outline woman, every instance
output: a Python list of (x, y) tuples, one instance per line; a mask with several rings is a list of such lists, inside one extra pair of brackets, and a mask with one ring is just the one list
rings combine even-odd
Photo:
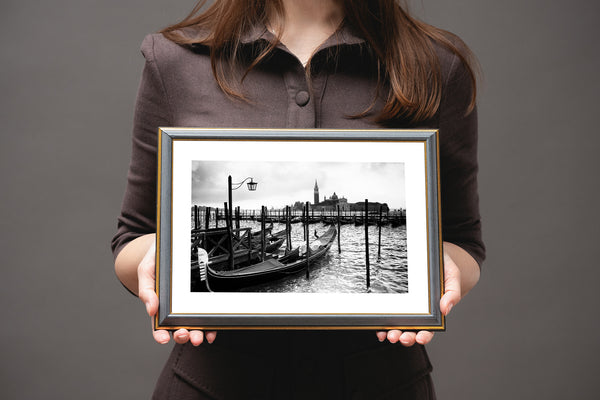
[[(185, 20), (145, 39), (141, 47), (146, 61), (138, 97), (134, 123), (132, 161), (118, 232), (113, 241), (116, 273), (123, 284), (143, 301), (151, 318), (157, 312), (158, 300), (154, 290), (154, 252), (157, 130), (158, 126), (371, 129), (379, 127), (440, 129), (440, 145), (445, 276), (445, 293), (439, 305), (445, 316), (477, 282), (485, 251), (481, 238), (477, 191), (475, 84), (470, 52), (457, 37), (411, 18), (396, 0), (218, 0), (204, 12), (201, 1)], [(346, 332), (222, 331), (215, 342), (216, 332), (180, 330), (173, 334), (176, 345), (156, 387), (155, 398), (397, 398), (435, 398), (430, 377), (431, 367), (423, 347), (433, 338), (432, 332), (375, 332)], [(170, 335), (165, 331), (153, 332), (158, 343), (167, 343)], [(205, 340), (215, 344), (199, 346)]]

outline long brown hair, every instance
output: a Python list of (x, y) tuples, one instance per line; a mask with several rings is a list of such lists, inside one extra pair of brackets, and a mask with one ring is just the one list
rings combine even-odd
[[(376, 121), (383, 123), (401, 116), (414, 123), (433, 117), (439, 108), (442, 95), (442, 75), (434, 41), (456, 54), (466, 67), (472, 83), (472, 95), (468, 113), (475, 105), (476, 89), (475, 58), (466, 45), (455, 35), (417, 20), (410, 15), (401, 0), (343, 0), (345, 20), (354, 27), (371, 48), (379, 67), (378, 84), (379, 90), (387, 84), (388, 90), (384, 107), (376, 117)], [(198, 2), (189, 15), (180, 22), (160, 31), (164, 36), (176, 43), (184, 45), (202, 44), (210, 48), (212, 71), (219, 86), (227, 95), (241, 99), (245, 99), (241, 92), (235, 88), (234, 75), (241, 35), (258, 24), (267, 25), (268, 12), (283, 16), (284, 10), (281, 0), (217, 0), (204, 11), (202, 9), (207, 0)], [(278, 42), (274, 42), (257, 53), (241, 79), (253, 68), (269, 55)], [(185, 34), (186, 28), (194, 28), (195, 35)], [(355, 117), (363, 117), (369, 113), (369, 109)]]

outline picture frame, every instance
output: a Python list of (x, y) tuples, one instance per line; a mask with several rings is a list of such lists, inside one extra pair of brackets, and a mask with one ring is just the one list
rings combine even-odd
[(362, 329), (445, 330), (445, 321), (438, 304), (443, 291), (443, 267), (440, 208), (438, 130), (218, 129), (163, 127), (159, 129), (157, 198), (156, 289), (159, 299), (159, 310), (154, 321), (154, 329)]

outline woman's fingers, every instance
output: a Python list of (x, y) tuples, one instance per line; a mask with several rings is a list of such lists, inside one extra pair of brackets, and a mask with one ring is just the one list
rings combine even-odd
[[(145, 305), (147, 313), (150, 317), (154, 317), (157, 313), (159, 304), (155, 289), (155, 243), (153, 243), (138, 266), (138, 294), (140, 299)], [(200, 330), (195, 330), (189, 331), (186, 329), (179, 329), (173, 333), (173, 338), (176, 343), (183, 344), (190, 342), (195, 346), (202, 344), (206, 336), (206, 340), (211, 343), (216, 339), (216, 331), (207, 332), (206, 335)], [(169, 332), (165, 330), (155, 330), (153, 333), (154, 340), (161, 344), (165, 344), (169, 342), (170, 338)]]
[(155, 292), (155, 244), (153, 243), (138, 266), (137, 272), (138, 274), (138, 295), (141, 301), (145, 304), (146, 310), (149, 316), (153, 317), (158, 310), (158, 298)]
[[(461, 299), (461, 276), (459, 268), (448, 254), (444, 251), (444, 293), (440, 300), (440, 310), (444, 315), (448, 315), (451, 310)], [(423, 345), (427, 344), (433, 339), (434, 333), (429, 331), (409, 332), (403, 332), (399, 330), (390, 330), (388, 331), (377, 331), (376, 334), (379, 341), (382, 342), (387, 339), (390, 343), (395, 343), (399, 342), (404, 346), (409, 347), (414, 345), (415, 343)]]
[(207, 342), (210, 344), (212, 344), (216, 338), (217, 334), (217, 332), (215, 331), (209, 331), (205, 334)]
[(195, 330), (193, 330), (189, 332), (189, 339), (193, 346), (198, 346), (204, 342), (205, 336), (203, 331)]
[(165, 344), (169, 342), (170, 338), (170, 337), (169, 333), (165, 330), (155, 330), (157, 331), (153, 331), (153, 334), (154, 340), (160, 344)]
[(387, 332), (387, 338), (390, 343), (397, 343), (402, 333), (402, 331), (398, 330), (391, 330)]
[(458, 267), (449, 255), (444, 251), (444, 294), (440, 300), (440, 310), (444, 315), (448, 315), (451, 310), (461, 299), (460, 271)]
[(190, 339), (190, 333), (185, 329), (179, 329), (173, 333), (173, 338), (176, 343), (181, 344), (187, 343)]
[(387, 339), (390, 343), (396, 343), (400, 342), (404, 346), (409, 347), (414, 345), (415, 343), (423, 345), (428, 344), (432, 339), (435, 333), (428, 331), (423, 331), (415, 332), (409, 331), (392, 330), (388, 331), (377, 331), (376, 336), (381, 343)]
[(409, 331), (392, 330), (388, 331), (377, 331), (376, 336), (381, 343), (387, 339), (390, 343), (396, 343), (400, 342), (404, 346), (409, 347), (415, 344), (419, 344), (423, 345), (428, 344), (432, 339), (435, 333), (428, 331), (423, 331), (415, 332)]
[(414, 332), (403, 332), (400, 336), (399, 340), (402, 345), (406, 347), (414, 346), (416, 338), (416, 333)]
[[(195, 330), (189, 331), (185, 329), (179, 329), (173, 333), (173, 338), (176, 343), (180, 344), (184, 344), (189, 341), (194, 346), (198, 346), (202, 344), (205, 340), (209, 343), (211, 343), (215, 340), (216, 336), (216, 331), (210, 331), (205, 333), (200, 330)], [(155, 341), (161, 344), (165, 344), (169, 342), (170, 338), (169, 332), (165, 330), (155, 330), (153, 334)]]
[(430, 331), (419, 331), (416, 335), (415, 339), (417, 344), (425, 345), (427, 344), (433, 339), (434, 333)]

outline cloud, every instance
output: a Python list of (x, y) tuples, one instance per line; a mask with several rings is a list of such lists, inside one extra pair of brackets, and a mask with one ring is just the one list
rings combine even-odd
[(329, 197), (335, 192), (340, 197), (346, 197), (349, 202), (363, 201), (366, 197), (370, 201), (386, 203), (392, 208), (405, 208), (404, 163), (301, 162), (246, 162), (224, 161), (192, 161), (192, 200), (194, 204), (222, 207), (227, 198), (227, 179), (230, 174), (235, 184), (251, 176), (258, 184), (257, 190), (253, 192), (248, 191), (245, 184), (233, 192), (233, 205), (251, 209), (258, 209), (261, 205), (278, 208), (299, 201), (313, 201), (313, 191), (315, 180), (318, 182), (320, 198)]

